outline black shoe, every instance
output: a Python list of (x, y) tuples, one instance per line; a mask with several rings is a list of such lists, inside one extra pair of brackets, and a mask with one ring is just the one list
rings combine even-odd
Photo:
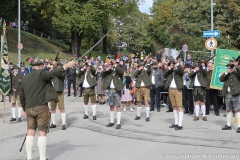
[(64, 125), (66, 124), (62, 125), (62, 130), (66, 130), (66, 125)]
[(96, 103), (99, 103), (99, 101), (96, 101)]
[(21, 122), (22, 121), (21, 118), (22, 117), (18, 118), (18, 122)]
[(178, 127), (178, 125), (172, 124), (172, 125), (168, 127), (170, 128), (174, 128)]
[(150, 120), (150, 118), (148, 116), (146, 119), (146, 122), (149, 122)]
[(80, 97), (82, 97), (81, 93), (79, 96)]
[(114, 123), (110, 123), (106, 125), (106, 127), (110, 127), (114, 126)]
[(69, 95), (68, 93), (67, 97), (71, 96)]
[(151, 108), (150, 111), (154, 111), (154, 108)]
[(11, 99), (9, 99), (9, 102), (11, 102)]
[(73, 96), (76, 97), (76, 95)]
[(160, 108), (159, 109), (158, 107), (157, 112), (160, 112)]
[(215, 113), (216, 116), (220, 116), (220, 114), (219, 113)]
[(226, 125), (221, 129), (224, 130), (231, 130), (232, 129), (231, 126)]
[(206, 113), (206, 115), (209, 115), (209, 113)]
[(184, 114), (188, 114), (189, 112), (188, 111), (184, 111)]
[(57, 126), (52, 123), (49, 128), (57, 128), (55, 127)]
[(85, 114), (83, 118), (84, 119), (88, 119), (89, 118), (88, 115)]
[(194, 112), (189, 112), (189, 115), (192, 115), (193, 113)]
[(116, 129), (120, 129), (121, 127), (121, 125), (119, 124), (117, 124)]
[(182, 130), (184, 128), (182, 126), (179, 126), (175, 127), (175, 130)]
[(240, 127), (238, 127), (238, 130), (237, 128), (236, 133), (240, 133)]
[(165, 112), (173, 112), (173, 110), (168, 110)]
[(93, 120), (96, 120), (96, 116), (93, 116)]
[(11, 118), (10, 122), (16, 121), (16, 118)]
[(138, 116), (136, 116), (135, 120), (139, 120), (141, 118)]
[(2, 102), (4, 102), (3, 98), (1, 101)]

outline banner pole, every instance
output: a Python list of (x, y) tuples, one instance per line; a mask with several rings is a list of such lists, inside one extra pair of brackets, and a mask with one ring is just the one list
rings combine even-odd
[(3, 108), (4, 106), (3, 110), (4, 110), (3, 118), (4, 118), (3, 122), (5, 123), (6, 119), (6, 95), (2, 96), (4, 97), (4, 103)]

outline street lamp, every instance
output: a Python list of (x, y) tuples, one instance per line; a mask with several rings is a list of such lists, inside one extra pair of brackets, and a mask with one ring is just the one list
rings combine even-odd
[[(18, 0), (18, 44), (22, 43), (21, 42), (21, 15), (20, 4), (20, 0)], [(22, 49), (18, 48), (18, 65), (20, 68), (21, 56), (21, 50)]]

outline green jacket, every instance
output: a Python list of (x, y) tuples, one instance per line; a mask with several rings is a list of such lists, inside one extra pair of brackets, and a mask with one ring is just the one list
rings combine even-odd
[(207, 88), (207, 79), (206, 77), (208, 76), (208, 72), (205, 70), (201, 70), (203, 71), (198, 71), (196, 72), (192, 71), (189, 75), (189, 76), (191, 80), (190, 86), (188, 87), (193, 88), (196, 75), (197, 75), (198, 80), (201, 86), (205, 88), (206, 86)]
[[(95, 67), (91, 65), (89, 73), (88, 71), (87, 74), (86, 78), (88, 83), (89, 83), (90, 87), (93, 87), (97, 85), (96, 76), (96, 71)], [(81, 86), (83, 82), (84, 82), (85, 76), (85, 71), (79, 70), (79, 72), (77, 76), (80, 78), (79, 83)]]
[(62, 68), (57, 68), (50, 72), (43, 69), (37, 70), (33, 69), (31, 73), (23, 77), (22, 82), (20, 88), (20, 100), (22, 107), (24, 111), (27, 109), (47, 104), (48, 102), (53, 101), (57, 102), (58, 100), (56, 92), (53, 87), (51, 81), (54, 77), (58, 76), (64, 72), (66, 71), (61, 67)]
[(64, 80), (67, 75), (67, 72), (65, 71), (63, 72), (59, 75), (53, 79), (52, 78), (52, 83), (54, 88), (57, 93), (62, 93), (64, 90)]
[(239, 94), (240, 94), (240, 86), (239, 88), (240, 80), (240, 73), (238, 71), (233, 71), (231, 74), (227, 74), (223, 73), (220, 77), (220, 81), (223, 82), (224, 82), (223, 88), (222, 91), (222, 95), (225, 96), (228, 92), (228, 87), (230, 87), (231, 95), (234, 95), (232, 96)]
[(133, 77), (137, 78), (136, 79), (136, 83), (135, 86), (136, 88), (140, 88), (141, 87), (141, 83), (143, 80), (143, 84), (144, 83), (146, 87), (150, 87), (152, 84), (151, 77), (150, 79), (151, 69), (151, 65), (147, 65), (147, 69), (146, 70), (138, 71), (140, 70), (135, 71), (134, 75), (133, 73)]
[(182, 76), (184, 75), (184, 70), (180, 65), (174, 70), (171, 69), (170, 71), (169, 69), (165, 70), (164, 74), (163, 75), (166, 79), (166, 80), (165, 84), (164, 89), (168, 89), (169, 88), (171, 83), (173, 79), (174, 78), (177, 88), (177, 89), (181, 90), (183, 87), (183, 80)]
[(113, 79), (113, 83), (116, 88), (117, 91), (121, 91), (124, 87), (123, 83), (122, 82), (124, 70), (125, 69), (121, 68), (118, 64), (115, 69), (116, 70), (104, 70), (102, 73), (103, 78), (105, 78), (103, 83), (102, 88), (104, 90), (109, 89), (110, 85)]

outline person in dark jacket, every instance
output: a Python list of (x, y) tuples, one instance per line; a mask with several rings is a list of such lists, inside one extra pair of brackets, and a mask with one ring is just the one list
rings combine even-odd
[(19, 69), (17, 65), (13, 65), (11, 76), (11, 87), (10, 94), (12, 106), (12, 117), (10, 121), (11, 122), (16, 121), (16, 101), (18, 104), (18, 122), (19, 122), (23, 121), (21, 119), (22, 108), (19, 97), (19, 93), (22, 77), (23, 79), (23, 74), (19, 72)]
[[(52, 101), (50, 102), (51, 114), (51, 122), (50, 128), (56, 128), (56, 107), (58, 104), (59, 111), (60, 109), (62, 124), (62, 130), (66, 130), (66, 117), (64, 101), (64, 80), (67, 74), (65, 70), (64, 72), (52, 79), (52, 83), (58, 97), (58, 102)], [(50, 73), (53, 69), (58, 68), (62, 68), (62, 66), (63, 66), (61, 62), (52, 62), (52, 63), (54, 67), (50, 68)]]
[[(67, 73), (68, 87), (68, 95), (66, 96), (70, 96), (71, 84), (73, 85), (74, 95), (75, 98), (76, 96), (76, 67), (74, 66), (72, 67), (67, 69)], [(72, 59), (71, 61), (73, 61)]]
[(38, 129), (38, 146), (39, 150), (40, 160), (46, 160), (46, 152), (47, 140), (46, 136), (48, 131), (50, 119), (50, 115), (48, 106), (48, 102), (53, 101), (58, 101), (57, 95), (52, 85), (51, 81), (54, 77), (58, 76), (64, 72), (68, 68), (72, 67), (76, 63), (73, 61), (67, 64), (60, 68), (56, 68), (50, 72), (43, 69), (44, 67), (43, 63), (38, 58), (34, 58), (36, 59), (32, 62), (32, 72), (29, 74), (23, 77), (21, 86), (20, 87), (20, 101), (25, 114), (27, 117), (27, 125), (28, 127), (26, 139), (26, 146), (27, 158), (28, 160), (33, 159), (32, 155), (33, 147), (33, 141), (36, 130)]

